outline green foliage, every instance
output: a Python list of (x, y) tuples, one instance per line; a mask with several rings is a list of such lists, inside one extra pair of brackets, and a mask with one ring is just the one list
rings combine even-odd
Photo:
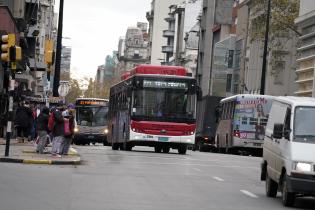
[[(281, 38), (287, 38), (289, 39), (300, 34), (294, 22), (298, 16), (299, 12), (299, 6), (300, 0), (271, 0), (271, 8), (270, 31), (270, 39)], [(252, 25), (250, 33), (251, 33), (251, 40), (264, 39), (266, 20), (266, 15), (268, 0), (251, 0), (250, 4), (251, 10), (255, 18), (251, 22)]]
[(83, 93), (79, 83), (78, 80), (74, 79), (70, 79), (70, 89), (68, 95), (67, 94), (66, 99), (67, 103), (75, 103), (76, 98), (78, 98), (82, 96), (82, 92)]
[(95, 88), (95, 84), (92, 78), (88, 78), (90, 79), (86, 79), (84, 80), (88, 80), (88, 87), (87, 89), (84, 93), (84, 97), (89, 98), (91, 98), (96, 97), (94, 93)]

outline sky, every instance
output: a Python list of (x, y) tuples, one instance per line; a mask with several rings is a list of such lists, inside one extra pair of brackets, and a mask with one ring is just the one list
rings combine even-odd
[[(63, 37), (67, 37), (72, 39), (64, 39), (63, 44), (73, 47), (72, 48), (71, 71), (72, 77), (79, 79), (79, 78), (88, 77), (94, 78), (98, 66), (104, 64), (106, 55), (112, 55), (113, 51), (118, 49), (118, 45), (119, 37), (125, 36), (126, 31), (129, 26), (136, 26), (136, 22), (147, 22), (146, 17), (146, 12), (150, 10), (151, 4), (150, 6), (151, 0), (64, 0), (64, 10), (63, 33)], [(56, 0), (55, 10), (59, 12), (59, 0)]]

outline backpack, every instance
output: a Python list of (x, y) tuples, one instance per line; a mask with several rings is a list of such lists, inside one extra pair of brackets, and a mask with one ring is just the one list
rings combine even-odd
[(72, 133), (70, 128), (70, 124), (69, 119), (64, 119), (64, 136), (70, 136)]
[(48, 129), (52, 132), (54, 128), (55, 123), (55, 119), (54, 112), (52, 112), (49, 117), (48, 125)]

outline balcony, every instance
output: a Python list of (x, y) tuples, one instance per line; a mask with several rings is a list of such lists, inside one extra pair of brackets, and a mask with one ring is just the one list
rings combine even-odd
[(169, 16), (164, 19), (166, 22), (175, 22), (175, 17), (173, 16)]
[(171, 30), (163, 30), (163, 37), (174, 37), (175, 35), (175, 31)]
[(150, 11), (146, 13), (146, 17), (148, 21), (152, 21), (154, 18), (154, 12), (152, 11)]
[(165, 45), (167, 46), (162, 46), (162, 52), (165, 53), (173, 53), (173, 46), (171, 45)]

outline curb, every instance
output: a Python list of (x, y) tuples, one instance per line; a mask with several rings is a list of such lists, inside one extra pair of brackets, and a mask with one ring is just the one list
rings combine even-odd
[(1, 157), (0, 160), (0, 162), (10, 163), (14, 163), (31, 164), (37, 164), (54, 165), (79, 165), (81, 164), (81, 160), (79, 157), (78, 160), (70, 160), (66, 161), (58, 160), (39, 160), (23, 159), (15, 158)]
[[(29, 154), (35, 154), (37, 153), (33, 150), (23, 150), (22, 153)], [(80, 155), (77, 153), (68, 153), (68, 156), (75, 156), (79, 157)], [(48, 153), (43, 153), (46, 154), (50, 154), (50, 152), (46, 152)]]

